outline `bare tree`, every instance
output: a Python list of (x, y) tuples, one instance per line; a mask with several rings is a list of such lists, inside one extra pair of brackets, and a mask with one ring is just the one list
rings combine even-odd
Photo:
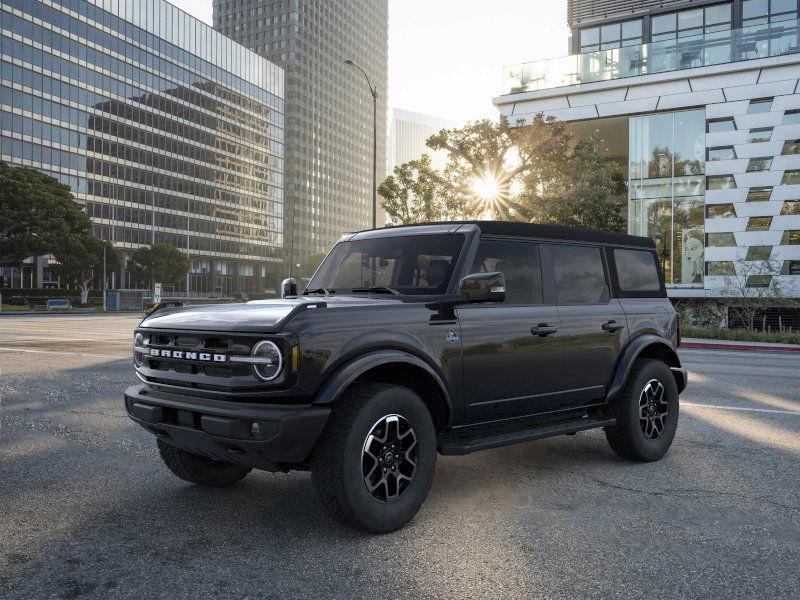
[(784, 302), (790, 302), (785, 285), (779, 277), (781, 266), (780, 262), (772, 259), (754, 261), (738, 260), (735, 265), (736, 275), (725, 275), (724, 295), (734, 300), (728, 307), (729, 315), (736, 321), (743, 323), (748, 330), (753, 331), (757, 320), (764, 310)]

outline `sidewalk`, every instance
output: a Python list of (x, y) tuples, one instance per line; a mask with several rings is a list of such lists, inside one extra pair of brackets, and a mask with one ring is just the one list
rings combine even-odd
[(695, 348), (750, 351), (795, 351), (800, 352), (800, 345), (769, 343), (745, 341), (719, 340), (695, 338), (683, 338), (681, 342), (681, 348)]

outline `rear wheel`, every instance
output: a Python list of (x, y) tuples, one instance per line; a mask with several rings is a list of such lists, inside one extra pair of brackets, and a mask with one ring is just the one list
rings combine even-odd
[(645, 359), (637, 362), (632, 368), (626, 386), (615, 401), (614, 409), (617, 422), (615, 426), (605, 428), (606, 437), (612, 449), (620, 456), (628, 459), (646, 462), (658, 460), (668, 451), (676, 432), (679, 413), (679, 395), (676, 383), (668, 366), (660, 360)]
[(343, 524), (375, 532), (387, 532), (400, 528), (413, 518), (425, 500), (435, 472), (436, 456), (436, 433), (430, 413), (421, 398), (411, 390), (402, 386), (385, 384), (359, 384), (348, 390), (335, 407), (319, 441), (312, 454), (311, 466), (313, 483), (329, 512)]
[(160, 455), (166, 466), (178, 477), (191, 483), (212, 487), (225, 487), (235, 484), (247, 475), (252, 469), (232, 463), (214, 460), (171, 446), (158, 439), (157, 443)]

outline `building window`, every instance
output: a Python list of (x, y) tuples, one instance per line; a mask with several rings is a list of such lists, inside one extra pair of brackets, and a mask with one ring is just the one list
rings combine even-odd
[(770, 169), (772, 161), (772, 157), (759, 157), (757, 158), (753, 158), (749, 160), (747, 168), (747, 172), (751, 172), (766, 171)]
[(775, 22), (797, 19), (797, 2), (794, 0), (742, 0), (742, 10), (743, 26), (746, 27), (765, 24), (769, 22)]
[(706, 275), (713, 276), (732, 276), (736, 275), (735, 267), (733, 261), (710, 261), (706, 263)]
[(782, 184), (789, 185), (800, 184), (800, 170), (789, 170), (784, 173), (782, 180)]
[(783, 262), (781, 273), (783, 275), (800, 275), (800, 260), (787, 260)]
[(642, 19), (636, 19), (608, 24), (598, 27), (592, 27), (579, 30), (580, 48), (580, 53), (586, 53), (640, 44), (643, 42), (642, 35)]
[(731, 28), (731, 2), (708, 7), (681, 11), (676, 13), (658, 15), (651, 17), (651, 27), (652, 41), (701, 36), (705, 33), (728, 30)]
[(781, 124), (786, 125), (796, 124), (800, 123), (800, 109), (795, 109), (791, 110), (787, 110), (784, 114)]
[(781, 211), (781, 215), (800, 215), (800, 200), (793, 200), (789, 201), (785, 201)]
[(731, 218), (736, 217), (735, 207), (731, 202), (726, 204), (706, 204), (706, 218)]
[(707, 161), (716, 161), (736, 159), (736, 153), (733, 146), (729, 146), (725, 147), (718, 147), (708, 148), (707, 153)]
[(772, 276), (770, 275), (748, 275), (746, 283), (746, 287), (752, 287), (763, 288), (771, 286)]
[(707, 133), (714, 133), (734, 131), (737, 129), (733, 118), (720, 118), (718, 119), (709, 119), (707, 122)]
[(747, 251), (746, 258), (747, 261), (762, 261), (769, 260), (772, 252), (772, 246), (750, 246)]
[(629, 230), (632, 234), (650, 237), (655, 241), (667, 285), (701, 285), (704, 271), (704, 239), (705, 217), (704, 191), (705, 151), (705, 110), (693, 110), (632, 117), (629, 122)]
[(789, 140), (785, 141), (782, 151), (782, 155), (791, 155), (800, 154), (800, 138), (795, 140)]
[(771, 110), (773, 99), (769, 98), (769, 99), (752, 100), (749, 104), (747, 110), (747, 114), (758, 114), (768, 112)]
[(781, 242), (782, 245), (800, 245), (800, 230), (788, 230), (783, 232), (783, 236)]
[(707, 190), (731, 189), (735, 189), (736, 185), (734, 177), (731, 175), (720, 175), (716, 176), (711, 176), (707, 177)]
[(755, 143), (766, 142), (770, 141), (773, 129), (772, 127), (765, 127), (761, 128), (754, 128), (749, 131), (746, 140), (747, 143)]
[(772, 221), (772, 217), (768, 216), (766, 217), (753, 217), (749, 218), (746, 230), (749, 231), (769, 231)]
[(758, 202), (769, 201), (771, 196), (772, 191), (773, 187), (753, 187), (748, 190), (748, 193), (746, 199), (747, 202)]
[(727, 232), (729, 233), (710, 233), (706, 234), (706, 247), (732, 247), (736, 246), (734, 235), (735, 234)]

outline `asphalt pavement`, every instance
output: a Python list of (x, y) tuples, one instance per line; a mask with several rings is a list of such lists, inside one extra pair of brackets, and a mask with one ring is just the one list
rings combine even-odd
[(0, 595), (4, 600), (40, 598), (627, 598), (799, 598), (800, 586), (800, 357), (795, 353), (683, 350), (681, 356), (690, 373), (690, 387), (682, 396), (680, 427), (671, 451), (658, 463), (640, 464), (619, 460), (610, 450), (600, 430), (457, 457), (441, 457), (428, 501), (412, 523), (397, 533), (372, 537), (332, 523), (314, 493), (308, 473), (273, 474), (254, 472), (234, 488), (208, 491), (176, 479), (160, 462), (152, 436), (129, 421), (122, 406), (122, 390), (136, 381), (129, 359), (135, 316), (46, 316), (0, 317)]

